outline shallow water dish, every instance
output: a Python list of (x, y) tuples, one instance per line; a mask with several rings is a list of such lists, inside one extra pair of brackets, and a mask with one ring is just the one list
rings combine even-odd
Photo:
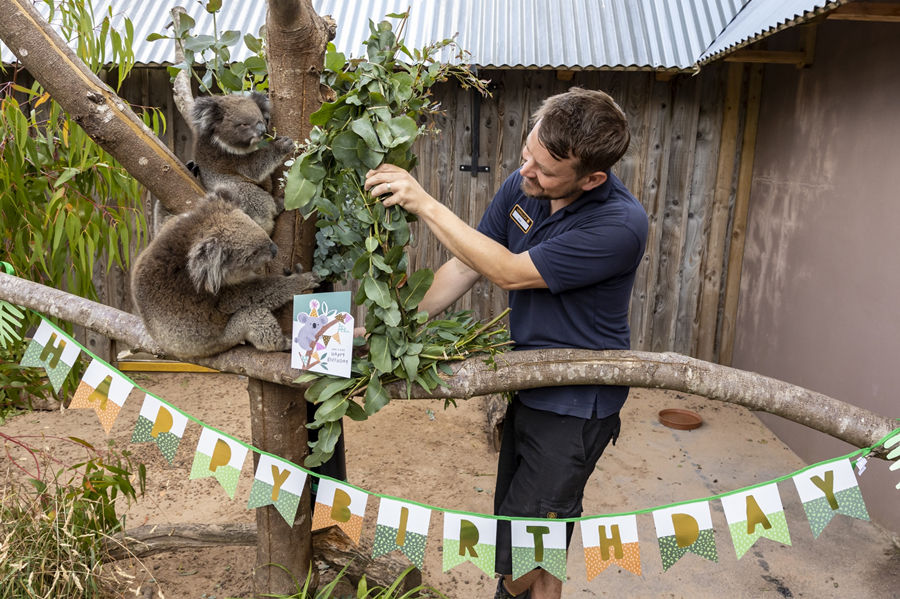
[(659, 420), (662, 424), (670, 428), (681, 430), (691, 430), (699, 427), (702, 423), (702, 419), (699, 414), (689, 410), (681, 409), (663, 409), (658, 413)]

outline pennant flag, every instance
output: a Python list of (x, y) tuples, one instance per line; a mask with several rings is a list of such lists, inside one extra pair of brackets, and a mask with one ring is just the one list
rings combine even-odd
[(817, 538), (836, 513), (842, 514), (863, 520), (870, 520), (849, 458), (812, 467), (792, 477), (808, 518), (814, 538)]
[(566, 578), (566, 523), (552, 520), (528, 521), (514, 519), (511, 523), (511, 544), (513, 579), (518, 578), (539, 566), (554, 576), (564, 582)]
[(132, 443), (155, 442), (171, 466), (188, 422), (188, 417), (149, 393), (145, 392), (145, 396), (131, 440)]
[(26, 367), (43, 367), (55, 392), (58, 393), (65, 379), (81, 353), (81, 349), (76, 342), (63, 333), (59, 331), (43, 318), (26, 350), (20, 364)]
[[(889, 467), (892, 472), (900, 469), (900, 432), (887, 439), (883, 446), (888, 449), (896, 445), (896, 447), (886, 455), (888, 460), (892, 460), (897, 459), (897, 461)], [(900, 490), (900, 483), (898, 483), (895, 488)]]
[(497, 523), (494, 519), (451, 513), (444, 513), (443, 552), (443, 571), (445, 572), (465, 562), (471, 562), (489, 576), (493, 576), (495, 570)]
[(665, 572), (689, 551), (717, 563), (717, 554), (709, 504), (705, 501), (700, 501), (652, 511), (657, 532), (663, 568)]
[(233, 500), (242, 466), (248, 450), (246, 446), (209, 428), (203, 427), (189, 478), (195, 479), (213, 476), (218, 481)]
[(415, 565), (421, 570), (424, 564), (424, 557), (431, 511), (424, 507), (382, 497), (378, 512), (372, 557), (376, 558), (398, 548)]
[(347, 535), (354, 543), (359, 544), (368, 496), (365, 492), (359, 490), (328, 479), (320, 479), (316, 495), (312, 525), (312, 530), (324, 528), (335, 525)]
[(260, 454), (247, 508), (251, 509), (274, 504), (275, 508), (283, 517), (289, 526), (293, 526), (295, 517), (303, 490), (307, 475), (304, 471), (287, 461), (264, 454)]
[(108, 366), (98, 359), (94, 359), (89, 365), (69, 405), (69, 409), (91, 409), (95, 410), (106, 433), (109, 434), (113, 424), (118, 415), (121, 408), (134, 386), (117, 371)]
[(747, 491), (725, 496), (721, 500), (738, 559), (740, 559), (761, 536), (787, 545), (791, 544), (786, 518), (776, 482)]
[(585, 557), (588, 582), (610, 566), (615, 565), (641, 576), (641, 563), (638, 539), (637, 520), (635, 515), (593, 518), (580, 521)]

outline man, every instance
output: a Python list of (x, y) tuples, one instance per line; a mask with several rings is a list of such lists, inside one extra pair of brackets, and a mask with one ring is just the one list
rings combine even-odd
[[(609, 170), (626, 152), (630, 139), (626, 117), (612, 99), (603, 92), (573, 88), (568, 92), (547, 99), (533, 117), (533, 126), (522, 149), (522, 166), (504, 182), (475, 230), (430, 195), (405, 171), (389, 164), (368, 173), (365, 186), (373, 195), (384, 196), (384, 206), (399, 205), (418, 216), (454, 256), (436, 272), (435, 280), (419, 307), (434, 317), (468, 291), (482, 275), (509, 292), (510, 332), (517, 350), (545, 348), (629, 349), (628, 307), (636, 269), (641, 261), (647, 236), (647, 218), (642, 206)], [(541, 518), (573, 518), (581, 515), (584, 487), (604, 448), (619, 435), (619, 413), (629, 388), (614, 386), (561, 386), (520, 391), (508, 409), (499, 461), (495, 502), (496, 515)], [(563, 583), (541, 568), (512, 580), (509, 521), (499, 520), (497, 542), (498, 598), (559, 599)], [(567, 541), (574, 526), (569, 523)]]

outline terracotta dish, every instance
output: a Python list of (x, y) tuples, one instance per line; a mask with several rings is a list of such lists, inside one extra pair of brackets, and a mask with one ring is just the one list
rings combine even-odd
[(681, 430), (691, 430), (697, 428), (702, 425), (702, 419), (699, 414), (689, 410), (681, 409), (662, 409), (658, 415), (659, 421), (664, 425), (670, 428)]

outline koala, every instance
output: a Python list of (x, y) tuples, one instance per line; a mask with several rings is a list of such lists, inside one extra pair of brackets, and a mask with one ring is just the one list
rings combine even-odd
[(274, 227), (274, 219), (283, 209), (283, 203), (279, 205), (271, 194), (270, 175), (287, 160), (294, 150), (294, 141), (287, 137), (278, 137), (270, 142), (264, 143), (271, 111), (269, 100), (262, 93), (254, 92), (248, 95), (237, 94), (197, 97), (192, 110), (194, 134), (194, 161), (202, 184), (211, 192), (220, 187), (225, 187), (232, 191), (238, 199), (238, 205), (269, 235)]
[(214, 355), (246, 341), (263, 351), (283, 351), (291, 349), (290, 337), (284, 334), (271, 311), (293, 300), (293, 296), (314, 287), (319, 280), (315, 274), (294, 272), (287, 275), (265, 276), (256, 273), (277, 254), (277, 247), (264, 230), (230, 200), (228, 193), (209, 194), (206, 200), (190, 212), (171, 218), (137, 258), (131, 273), (132, 300), (150, 335), (167, 354), (183, 360)]
[(297, 320), (301, 327), (293, 340), (304, 350), (311, 349), (316, 338), (316, 336), (321, 327), (328, 323), (329, 319), (326, 315), (314, 316), (301, 312), (297, 316)]

